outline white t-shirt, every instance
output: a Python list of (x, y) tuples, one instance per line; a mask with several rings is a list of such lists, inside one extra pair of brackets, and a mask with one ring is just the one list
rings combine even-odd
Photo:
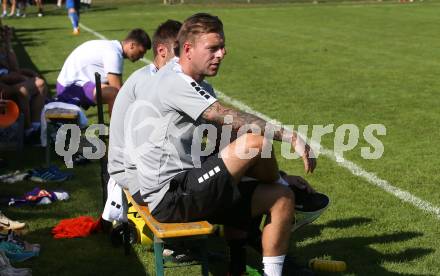
[(123, 52), (121, 43), (116, 40), (93, 40), (84, 43), (77, 47), (67, 58), (57, 79), (58, 83), (65, 87), (74, 84), (82, 87), (86, 82), (91, 82), (95, 83), (95, 72), (98, 72), (101, 76), (101, 83), (108, 83), (107, 76), (108, 73), (118, 74), (122, 74), (123, 68)]

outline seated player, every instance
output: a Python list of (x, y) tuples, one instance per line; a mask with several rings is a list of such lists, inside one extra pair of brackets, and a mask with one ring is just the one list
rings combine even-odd
[(173, 20), (167, 20), (157, 28), (153, 36), (153, 54), (154, 58), (152, 63), (137, 70), (129, 77), (122, 87), (116, 98), (113, 109), (113, 114), (110, 123), (109, 146), (108, 169), (109, 174), (120, 186), (128, 188), (132, 194), (138, 192), (140, 188), (136, 181), (129, 181), (126, 175), (134, 175), (135, 168), (135, 164), (131, 164), (129, 172), (125, 171), (124, 158), (124, 125), (125, 115), (128, 108), (136, 99), (138, 94), (149, 92), (144, 89), (144, 84), (148, 82), (151, 77), (169, 61), (175, 57), (175, 51), (177, 35), (181, 26), (180, 22)]
[(2, 26), (1, 31), (2, 43), (0, 49), (0, 85), (4, 92), (4, 96), (17, 102), (21, 111), (24, 115), (25, 137), (25, 142), (38, 143), (39, 139), (40, 123), (40, 114), (47, 98), (47, 88), (46, 83), (42, 77), (32, 70), (19, 68), (16, 56), (11, 46), (12, 30), (6, 26)]
[[(298, 269), (284, 265), (289, 244), (295, 209), (295, 197), (292, 188), (292, 177), (280, 175), (271, 142), (264, 134), (268, 131), (273, 131), (273, 139), (290, 143), (292, 147), (302, 158), (306, 172), (314, 172), (316, 160), (310, 147), (295, 132), (280, 126), (275, 126), (253, 115), (222, 105), (217, 99), (212, 87), (204, 81), (205, 77), (215, 76), (226, 53), (223, 25), (218, 17), (202, 13), (189, 17), (183, 24), (178, 36), (179, 46), (179, 61), (164, 67), (142, 88), (149, 93), (140, 93), (127, 112), (125, 122), (131, 122), (125, 129), (125, 144), (127, 152), (136, 165), (136, 177), (141, 189), (133, 197), (139, 204), (148, 205), (153, 216), (160, 222), (184, 222), (202, 220), (225, 225), (225, 234), (232, 248), (241, 248), (258, 219), (264, 214), (270, 217), (264, 228), (261, 240), (264, 270), (265, 275), (281, 275), (283, 269), (294, 269), (296, 273), (309, 273), (302, 268)], [(218, 154), (208, 156), (202, 146), (204, 130), (209, 132), (214, 131), (222, 137)], [(234, 276), (243, 272), (231, 267)], [(242, 181), (245, 176), (252, 177), (254, 181)], [(231, 134), (237, 138), (231, 142)]]
[(151, 46), (151, 41), (147, 33), (141, 29), (133, 29), (122, 42), (115, 40), (94, 40), (86, 42), (77, 47), (67, 58), (57, 79), (56, 89), (58, 101), (72, 103), (80, 106), (86, 109), (96, 104), (95, 71), (101, 75), (103, 103), (108, 104), (110, 115), (117, 94), (122, 85), (123, 59), (128, 59), (133, 62), (140, 60)]

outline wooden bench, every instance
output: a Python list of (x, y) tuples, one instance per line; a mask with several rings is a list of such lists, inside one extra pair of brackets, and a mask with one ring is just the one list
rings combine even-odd
[(46, 164), (49, 168), (50, 164), (51, 150), (50, 144), (51, 146), (50, 140), (51, 134), (54, 130), (53, 123), (60, 123), (65, 124), (69, 123), (73, 124), (77, 124), (79, 118), (78, 111), (71, 110), (59, 108), (53, 108), (55, 109), (50, 109), (45, 112), (45, 119), (47, 123), (46, 140), (47, 138), (46, 155)]
[(172, 242), (173, 240), (180, 239), (197, 238), (200, 242), (200, 247), (203, 255), (201, 260), (202, 270), (202, 275), (208, 275), (208, 262), (206, 246), (206, 238), (214, 232), (214, 226), (207, 221), (203, 221), (183, 223), (159, 223), (151, 214), (148, 207), (138, 205), (133, 199), (129, 191), (128, 190), (124, 190), (127, 202), (131, 203), (133, 207), (142, 218), (153, 235), (152, 240), (153, 240), (155, 261), (156, 275), (160, 276), (164, 275), (164, 264), (163, 254), (164, 246), (164, 242)]

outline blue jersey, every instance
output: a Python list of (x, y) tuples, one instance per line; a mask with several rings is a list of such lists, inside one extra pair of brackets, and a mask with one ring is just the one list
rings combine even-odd
[(66, 9), (72, 9), (72, 8), (76, 10), (79, 10), (80, 8), (80, 0), (66, 0)]

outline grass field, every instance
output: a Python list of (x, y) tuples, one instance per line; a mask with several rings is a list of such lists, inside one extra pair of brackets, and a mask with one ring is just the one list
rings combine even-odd
[[(315, 256), (346, 261), (348, 269), (343, 275), (440, 275), (439, 229), (440, 179), (437, 169), (440, 151), (438, 138), (440, 71), (440, 40), (438, 24), (440, 20), (440, 4), (431, 1), (406, 4), (389, 3), (307, 4), (252, 4), (222, 3), (203, 6), (199, 4), (165, 6), (149, 3), (122, 1), (99, 1), (93, 9), (81, 15), (81, 24), (111, 39), (122, 39), (131, 28), (143, 27), (151, 34), (159, 23), (169, 18), (181, 20), (196, 12), (203, 11), (218, 15), (224, 21), (228, 53), (218, 76), (209, 80), (217, 90), (272, 118), (291, 125), (329, 125), (356, 124), (361, 131), (359, 145), (343, 155), (360, 168), (377, 176), (376, 183), (371, 174), (364, 177), (357, 176), (326, 155), (319, 156), (316, 173), (304, 176), (314, 187), (332, 197), (332, 205), (315, 224), (303, 228), (292, 238), (291, 253), (304, 262)], [(136, 245), (136, 254), (125, 258), (121, 249), (113, 249), (104, 235), (94, 235), (88, 238), (71, 240), (53, 240), (49, 231), (60, 219), (82, 215), (99, 216), (101, 205), (98, 162), (86, 167), (75, 168), (75, 179), (66, 183), (43, 185), (48, 189), (60, 187), (72, 193), (71, 201), (42, 207), (3, 210), (10, 216), (28, 222), (31, 230), (26, 239), (43, 244), (41, 256), (22, 265), (33, 268), (35, 275), (135, 275), (155, 272), (151, 254)], [(35, 68), (44, 75), (53, 91), (57, 75), (67, 55), (79, 44), (97, 37), (83, 29), (79, 37), (70, 36), (70, 23), (62, 10), (56, 10), (54, 5), (47, 5), (47, 16), (38, 19), (31, 11), (26, 19), (6, 19), (3, 23), (16, 27), (17, 49), (22, 64)], [(368, 146), (361, 132), (369, 124), (383, 124), (386, 128), (386, 136), (378, 136), (386, 149), (379, 160), (366, 160), (361, 157), (361, 146)], [(23, 157), (7, 156), (14, 167), (29, 168), (43, 162), (42, 150), (29, 148)], [(385, 182), (420, 199), (420, 203), (410, 204), (373, 184)], [(24, 182), (17, 185), (1, 185), (1, 195), (22, 193), (34, 187), (34, 183)], [(294, 174), (303, 175), (302, 163), (297, 160), (280, 159), (281, 167)], [(175, 270), (171, 275), (198, 275), (198, 267)], [(144, 64), (126, 62), (124, 78)], [(327, 134), (322, 141), (323, 148), (333, 149), (334, 134)], [(211, 274), (223, 275), (225, 263), (212, 264)], [(92, 120), (96, 120), (96, 110), (89, 110)], [(251, 258), (250, 262), (259, 266), (259, 259)], [(149, 52), (145, 58), (152, 59)]]

